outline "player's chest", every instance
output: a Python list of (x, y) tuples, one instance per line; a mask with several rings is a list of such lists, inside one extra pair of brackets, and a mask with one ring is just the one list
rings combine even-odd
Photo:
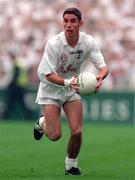
[(76, 65), (81, 63), (83, 60), (85, 56), (85, 53), (82, 47), (80, 46), (76, 46), (78, 47), (73, 48), (69, 46), (65, 46), (67, 47), (62, 48), (59, 54), (59, 64), (66, 65), (73, 64), (75, 65), (76, 63)]

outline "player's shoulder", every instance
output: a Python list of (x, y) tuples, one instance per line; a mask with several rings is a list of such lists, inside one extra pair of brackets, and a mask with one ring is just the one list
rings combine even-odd
[(80, 32), (80, 39), (84, 45), (84, 46), (89, 47), (95, 45), (96, 40), (95, 40), (94, 36), (93, 36), (89, 34), (84, 32)]
[(93, 41), (94, 39), (94, 37), (93, 36), (89, 34), (84, 32), (80, 32), (80, 38), (85, 41)]
[(60, 43), (60, 39), (61, 33), (60, 33), (56, 35), (55, 35), (49, 39), (48, 39), (47, 43), (51, 45), (52, 46), (58, 46)]

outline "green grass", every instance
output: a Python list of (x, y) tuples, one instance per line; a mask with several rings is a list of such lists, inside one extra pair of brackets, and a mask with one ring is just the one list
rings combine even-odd
[(83, 129), (84, 133), (83, 138), (83, 142), (79, 158), (79, 165), (83, 171), (84, 175), (77, 177), (70, 177), (64, 175), (64, 161), (66, 154), (66, 149), (69, 132), (66, 122), (62, 124), (63, 134), (62, 138), (57, 142), (52, 142), (47, 139), (43, 138), (41, 141), (37, 142), (33, 139), (32, 133), (33, 129), (33, 122), (15, 121), (10, 121), (8, 122), (0, 122), (0, 180), (65, 180), (69, 179), (92, 180), (135, 180), (135, 126), (126, 125), (98, 124), (85, 123)]

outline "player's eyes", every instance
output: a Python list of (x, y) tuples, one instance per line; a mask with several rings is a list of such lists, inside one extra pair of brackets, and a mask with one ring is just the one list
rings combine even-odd
[(64, 23), (69, 23), (67, 22), (69, 21), (64, 19)]
[(79, 21), (75, 18), (72, 18), (71, 20), (70, 18), (70, 22), (77, 22)]
[(64, 18), (64, 23), (75, 23), (79, 22), (75, 19), (71, 19), (70, 21), (65, 19)]

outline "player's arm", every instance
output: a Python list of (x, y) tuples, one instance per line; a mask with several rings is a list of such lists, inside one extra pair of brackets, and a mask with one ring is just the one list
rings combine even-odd
[(99, 91), (102, 84), (103, 79), (105, 79), (108, 74), (108, 68), (109, 67), (106, 66), (102, 67), (99, 71), (99, 72), (96, 78), (98, 82), (96, 86), (96, 92), (98, 92)]
[(100, 49), (94, 39), (93, 40), (90, 47), (91, 52), (90, 55), (91, 60), (95, 66), (99, 71), (98, 76), (97, 74), (97, 78), (96, 76), (98, 82), (96, 88), (96, 92), (98, 92), (99, 91), (102, 84), (103, 79), (108, 75), (108, 68), (104, 60), (104, 58), (101, 52), (100, 53)]
[(64, 79), (60, 77), (56, 74), (54, 73), (49, 73), (51, 74), (47, 74), (46, 77), (47, 80), (55, 84), (66, 86), (71, 88), (75, 90), (79, 89), (78, 88), (77, 85), (77, 81), (76, 76), (75, 76), (70, 79)]
[(109, 67), (106, 66), (102, 67), (99, 71), (97, 78), (99, 77), (99, 79), (103, 79), (101, 80), (105, 79), (108, 74), (108, 68)]
[(54, 73), (49, 73), (51, 74), (47, 74), (46, 77), (47, 80), (55, 84), (62, 85), (64, 86), (64, 79), (60, 77), (56, 74)]

